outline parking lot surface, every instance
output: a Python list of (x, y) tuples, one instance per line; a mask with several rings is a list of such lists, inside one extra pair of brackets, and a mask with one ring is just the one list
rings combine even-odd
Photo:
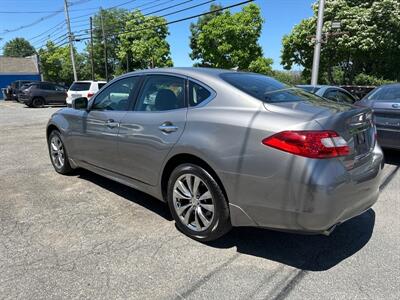
[(70, 177), (56, 174), (49, 160), (45, 136), (45, 127), (50, 115), (59, 108), (30, 109), (19, 103), (0, 101), (0, 299), (59, 299), (63, 298), (102, 299), (128, 298), (137, 299), (400, 299), (400, 153), (386, 152), (388, 163), (384, 169), (380, 199), (372, 209), (338, 227), (329, 237), (300, 235), (248, 228), (237, 228), (216, 242), (204, 244), (192, 240), (177, 231), (168, 210), (167, 205), (147, 195), (84, 170), (80, 170)]

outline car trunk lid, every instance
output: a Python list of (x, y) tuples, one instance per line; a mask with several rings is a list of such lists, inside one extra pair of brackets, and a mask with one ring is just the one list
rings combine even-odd
[(368, 108), (359, 108), (349, 105), (340, 104), (330, 101), (321, 100), (311, 101), (287, 102), (268, 104), (264, 104), (267, 110), (293, 115), (309, 121), (315, 120), (320, 126), (322, 130), (332, 130), (337, 132), (348, 144), (351, 150), (349, 155), (341, 158), (349, 167), (353, 166), (355, 162), (359, 161), (370, 153), (375, 145), (376, 135), (376, 130), (372, 120), (372, 111)]

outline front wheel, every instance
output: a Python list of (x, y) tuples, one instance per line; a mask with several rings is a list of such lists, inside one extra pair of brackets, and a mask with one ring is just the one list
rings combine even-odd
[(60, 134), (57, 130), (53, 130), (50, 134), (48, 140), (48, 145), (50, 157), (53, 166), (56, 171), (61, 174), (67, 174), (73, 171), (70, 165), (68, 159), (67, 153), (63, 142), (62, 141)]
[(231, 227), (229, 216), (229, 210), (227, 201), (221, 188), (214, 178), (206, 170), (199, 166), (191, 164), (184, 164), (177, 167), (171, 174), (168, 184), (168, 204), (177, 226), (183, 233), (196, 240), (201, 241), (209, 241), (217, 239), (229, 231)]

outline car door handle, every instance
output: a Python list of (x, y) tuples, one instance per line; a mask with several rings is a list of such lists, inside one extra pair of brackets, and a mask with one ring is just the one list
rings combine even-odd
[(169, 133), (176, 132), (178, 129), (178, 127), (169, 122), (167, 122), (163, 123), (163, 124), (159, 126), (159, 129), (165, 133)]
[(112, 128), (119, 127), (119, 123), (114, 121), (113, 119), (110, 119), (106, 121), (105, 124), (107, 127)]
[(400, 106), (399, 104), (392, 104), (392, 107), (395, 108), (399, 108)]

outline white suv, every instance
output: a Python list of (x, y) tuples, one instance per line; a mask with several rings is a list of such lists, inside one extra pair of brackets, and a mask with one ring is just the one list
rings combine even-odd
[(66, 102), (68, 106), (71, 106), (72, 102), (72, 100), (78, 98), (82, 97), (86, 97), (88, 100), (99, 90), (108, 82), (104, 81), (76, 81), (71, 85), (67, 93), (67, 95)]

